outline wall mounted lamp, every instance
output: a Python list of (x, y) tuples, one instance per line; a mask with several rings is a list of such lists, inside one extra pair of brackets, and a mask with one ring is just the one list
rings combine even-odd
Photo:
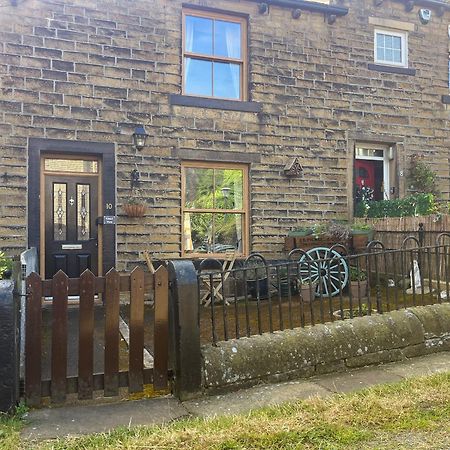
[(146, 139), (148, 135), (146, 133), (143, 125), (138, 125), (135, 129), (134, 133), (133, 134), (133, 143), (135, 147), (137, 150), (141, 150), (145, 147)]
[(258, 6), (258, 10), (260, 14), (264, 14), (268, 13), (269, 9), (269, 5), (266, 3), (260, 3)]
[(405, 9), (407, 12), (411, 12), (414, 8), (415, 4), (414, 0), (410, 0), (408, 1), (407, 1), (405, 5)]
[(327, 16), (327, 21), (329, 25), (333, 25), (336, 21), (337, 19), (337, 15), (333, 14), (331, 14)]
[(300, 18), (302, 13), (301, 9), (297, 9), (299, 8), (292, 10), (292, 18), (294, 19), (298, 19)]

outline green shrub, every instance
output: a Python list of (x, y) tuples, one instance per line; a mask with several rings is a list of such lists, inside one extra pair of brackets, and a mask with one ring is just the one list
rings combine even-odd
[(12, 263), (11, 259), (7, 257), (4, 253), (0, 251), (0, 279), (2, 279), (7, 271), (10, 271), (12, 268)]
[(437, 176), (435, 172), (431, 169), (425, 161), (425, 156), (415, 154), (411, 156), (410, 166), (407, 177), (409, 188), (418, 193), (430, 193), (436, 196), (440, 195), (438, 187)]
[(366, 271), (360, 269), (354, 266), (349, 266), (349, 271), (350, 281), (354, 282), (359, 281), (363, 281), (367, 280), (367, 275)]
[(399, 217), (418, 216), (434, 214), (439, 210), (433, 194), (428, 194), (420, 193), (399, 199), (385, 200), (370, 202), (367, 203), (367, 208), (358, 208), (357, 204), (355, 214), (358, 217), (378, 218), (391, 217)]

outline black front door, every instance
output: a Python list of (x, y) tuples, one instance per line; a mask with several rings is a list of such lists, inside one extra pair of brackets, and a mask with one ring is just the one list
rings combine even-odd
[(46, 174), (44, 178), (45, 200), (45, 278), (51, 278), (58, 270), (62, 270), (71, 278), (76, 278), (86, 269), (90, 269), (94, 274), (98, 274), (98, 232), (96, 222), (98, 214), (98, 176), (58, 174)]

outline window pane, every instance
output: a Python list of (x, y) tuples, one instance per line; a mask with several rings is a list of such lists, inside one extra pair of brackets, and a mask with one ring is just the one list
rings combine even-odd
[(377, 50), (377, 60), (384, 61), (385, 59), (385, 55), (384, 48), (382, 47), (378, 47)]
[(366, 156), (383, 158), (384, 156), (384, 151), (380, 149), (374, 149), (360, 148), (356, 148), (356, 156), (362, 157)]
[(54, 183), (53, 186), (53, 237), (55, 241), (65, 241), (67, 238), (67, 185), (64, 183)]
[(65, 172), (86, 173), (98, 173), (98, 161), (84, 160), (60, 159), (46, 158), (44, 164), (44, 169), (47, 171)]
[(212, 96), (212, 61), (206, 61), (189, 58), (185, 58), (185, 93), (188, 94), (195, 95)]
[(384, 49), (384, 35), (379, 33), (377, 33), (377, 46), (379, 47), (383, 47)]
[(386, 35), (385, 36), (385, 47), (388, 48), (392, 48), (393, 43), (393, 39), (392, 36)]
[(402, 61), (402, 55), (400, 50), (394, 50), (393, 53), (393, 61), (396, 62), (401, 63)]
[(394, 49), (401, 50), (402, 43), (401, 42), (401, 38), (397, 36), (394, 36), (393, 39), (393, 44), (392, 46)]
[(77, 237), (79, 241), (84, 241), (90, 239), (90, 185), (85, 185), (81, 184), (77, 186)]
[(196, 253), (208, 253), (212, 251), (213, 239), (213, 213), (184, 213), (183, 230), (184, 247), (186, 252), (194, 251)]
[(211, 55), (213, 50), (213, 20), (210, 19), (192, 16), (186, 16), (185, 29), (185, 50), (191, 52)]
[(218, 214), (214, 214), (213, 221), (214, 219), (214, 238), (213, 253), (222, 253), (231, 251), (242, 250), (242, 235), (243, 225), (242, 220), (243, 216), (240, 214)]
[(393, 61), (393, 53), (392, 49), (386, 49), (385, 52), (385, 60), (388, 61)]
[(185, 207), (193, 209), (209, 209), (214, 207), (214, 194), (213, 184), (214, 170), (206, 168), (185, 168)]
[(230, 209), (243, 210), (243, 171), (234, 169), (215, 169), (215, 180), (216, 184), (215, 188), (216, 202), (216, 209)]
[(240, 99), (240, 65), (236, 64), (222, 63), (214, 63), (214, 96), (219, 97), (233, 99)]
[(217, 20), (214, 23), (214, 55), (235, 58), (241, 58), (241, 23), (228, 22)]

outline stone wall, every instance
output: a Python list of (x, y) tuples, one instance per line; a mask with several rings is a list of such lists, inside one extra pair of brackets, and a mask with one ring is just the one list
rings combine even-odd
[[(181, 0), (69, 0), (25, 0), (16, 8), (5, 1), (0, 10), (0, 227), (1, 247), (15, 255), (27, 246), (26, 205), (27, 187), (27, 139), (31, 137), (116, 143), (118, 212), (118, 269), (131, 268), (145, 247), (158, 257), (169, 258), (180, 256), (181, 236), (180, 203), (180, 158), (241, 160), (253, 155), (250, 176), (251, 219), (250, 224), (251, 250), (279, 256), (286, 233), (301, 222), (346, 217), (350, 212), (352, 152), (354, 140), (386, 141), (397, 144), (398, 173), (405, 169), (407, 155), (417, 152), (424, 154), (440, 178), (442, 192), (448, 197), (449, 187), (448, 142), (448, 113), (440, 98), (448, 92), (448, 26), (450, 14), (433, 15), (432, 25), (421, 26), (416, 9), (407, 13), (402, 2), (386, 1), (377, 9), (371, 0), (353, 0), (346, 2), (351, 12), (330, 25), (321, 13), (304, 11), (300, 19), (294, 20), (289, 9), (271, 6), (268, 14), (261, 15), (255, 2), (220, 0), (194, 0), (190, 3), (249, 14), (249, 71), (250, 99), (261, 104), (260, 113), (173, 106), (168, 96), (181, 93)], [(409, 65), (416, 69), (416, 76), (382, 73), (367, 68), (373, 59), (373, 25), (369, 24), (369, 16), (413, 23), (409, 38)], [(121, 205), (130, 194), (130, 171), (137, 166), (141, 173), (141, 190), (150, 207), (145, 219), (131, 219), (123, 215)], [(146, 147), (140, 153), (131, 147), (131, 135), (137, 123), (143, 123), (150, 136)], [(303, 178), (287, 179), (282, 171), (286, 163), (297, 155), (304, 169)], [(405, 187), (400, 177), (400, 192)]]
[(202, 350), (203, 366), (203, 388), (210, 392), (235, 389), (264, 382), (277, 382), (370, 365), (390, 362), (440, 351), (450, 351), (450, 304), (418, 307), (386, 314), (364, 317), (301, 329), (290, 330), (218, 343), (217, 347), (204, 346)]

